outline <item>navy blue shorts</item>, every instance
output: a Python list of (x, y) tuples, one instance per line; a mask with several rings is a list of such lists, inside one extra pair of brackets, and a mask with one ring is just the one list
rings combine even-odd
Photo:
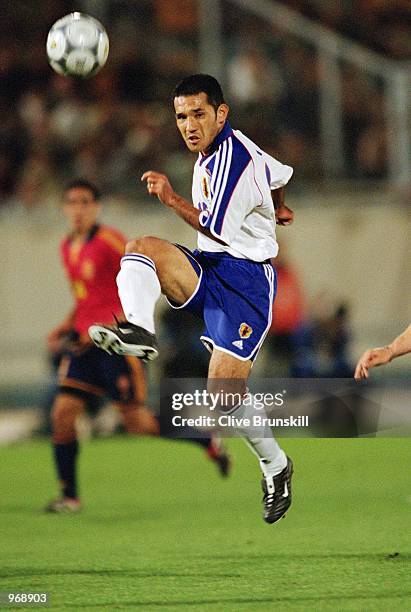
[(134, 402), (139, 396), (138, 385), (145, 384), (139, 369), (136, 357), (122, 356), (116, 354), (110, 355), (94, 346), (92, 346), (79, 355), (69, 354), (64, 355), (60, 364), (58, 382), (60, 392), (69, 392), (87, 399), (106, 397), (115, 402)]
[(206, 327), (201, 339), (210, 351), (215, 348), (232, 355), (241, 360), (255, 359), (272, 322), (272, 308), (276, 292), (277, 285), (275, 269), (270, 263), (260, 263), (245, 259), (236, 258), (226, 253), (201, 252), (197, 250), (192, 251), (180, 245), (176, 245), (187, 256), (199, 279), (198, 284), (192, 296), (184, 304), (179, 305), (168, 300), (172, 308), (185, 309), (203, 318)]

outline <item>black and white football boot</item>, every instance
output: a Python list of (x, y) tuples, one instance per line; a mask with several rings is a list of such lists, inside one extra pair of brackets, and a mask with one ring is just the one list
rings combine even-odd
[(287, 466), (277, 476), (266, 476), (262, 479), (263, 499), (264, 510), (263, 515), (265, 522), (272, 524), (284, 517), (291, 504), (292, 499), (291, 490), (291, 480), (293, 472), (293, 461), (287, 456)]
[(88, 332), (95, 345), (110, 354), (115, 353), (121, 355), (130, 355), (138, 357), (145, 362), (153, 360), (158, 357), (158, 349), (155, 335), (141, 327), (128, 322), (117, 321), (117, 325), (105, 325), (95, 324), (89, 327)]

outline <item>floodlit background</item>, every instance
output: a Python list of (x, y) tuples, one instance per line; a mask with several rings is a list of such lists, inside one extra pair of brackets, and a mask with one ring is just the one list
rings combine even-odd
[[(164, 170), (177, 190), (189, 198), (193, 157), (185, 149), (175, 128), (170, 98), (170, 91), (182, 76), (202, 70), (220, 78), (231, 109), (231, 122), (277, 158), (295, 169), (286, 199), (297, 215), (294, 226), (277, 230), (280, 243), (280, 289), (274, 325), (255, 371), (264, 375), (350, 375), (354, 361), (366, 347), (388, 342), (409, 323), (411, 298), (410, 139), (410, 108), (411, 10), (408, 0), (285, 1), (263, 0), (44, 0), (40, 3), (18, 0), (3, 7), (0, 22), (0, 235), (2, 326), (1, 340), (0, 405), (4, 408), (43, 405), (51, 374), (45, 343), (47, 331), (62, 319), (71, 306), (71, 298), (58, 257), (58, 244), (65, 231), (59, 200), (65, 181), (83, 175), (102, 187), (106, 205), (104, 220), (122, 229), (129, 238), (146, 233), (195, 246), (195, 233), (144, 191), (139, 179), (146, 169)], [(75, 9), (98, 17), (108, 30), (111, 47), (107, 66), (96, 76), (83, 82), (56, 75), (48, 65), (45, 52), (46, 35), (54, 21)], [(164, 359), (151, 370), (153, 381), (163, 374), (189, 375), (193, 352), (204, 367), (207, 356), (197, 341), (198, 325), (158, 308)], [(404, 357), (374, 376), (399, 377), (402, 386), (410, 370), (410, 360)], [(190, 363), (183, 362), (186, 352), (178, 339), (181, 330), (190, 349)]]

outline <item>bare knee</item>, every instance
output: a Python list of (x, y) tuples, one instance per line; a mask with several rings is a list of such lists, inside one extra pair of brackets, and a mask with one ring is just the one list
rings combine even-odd
[(143, 236), (130, 241), (126, 244), (125, 251), (127, 253), (136, 253), (143, 254), (150, 257), (159, 250), (161, 240), (155, 237), (149, 236)]
[(120, 404), (119, 406), (120, 410), (126, 430), (128, 433), (136, 435), (145, 435), (158, 436), (160, 432), (159, 420), (150, 410), (143, 406), (138, 406), (131, 404)]

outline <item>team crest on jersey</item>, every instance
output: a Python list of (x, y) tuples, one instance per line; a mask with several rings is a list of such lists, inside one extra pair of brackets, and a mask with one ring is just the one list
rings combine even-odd
[(249, 324), (243, 322), (240, 326), (238, 331), (241, 338), (246, 339), (250, 337), (253, 332), (253, 331), (252, 327), (248, 325)]
[(95, 266), (92, 260), (85, 260), (81, 268), (81, 273), (84, 279), (86, 280), (90, 280), (94, 277), (95, 271)]
[(207, 176), (204, 175), (202, 178), (201, 182), (202, 186), (202, 190), (203, 194), (206, 199), (209, 199), (210, 195), (210, 191), (209, 184)]
[(73, 291), (75, 296), (77, 300), (83, 300), (87, 298), (88, 294), (86, 286), (84, 282), (85, 281), (79, 280), (81, 279), (77, 279), (72, 282)]

